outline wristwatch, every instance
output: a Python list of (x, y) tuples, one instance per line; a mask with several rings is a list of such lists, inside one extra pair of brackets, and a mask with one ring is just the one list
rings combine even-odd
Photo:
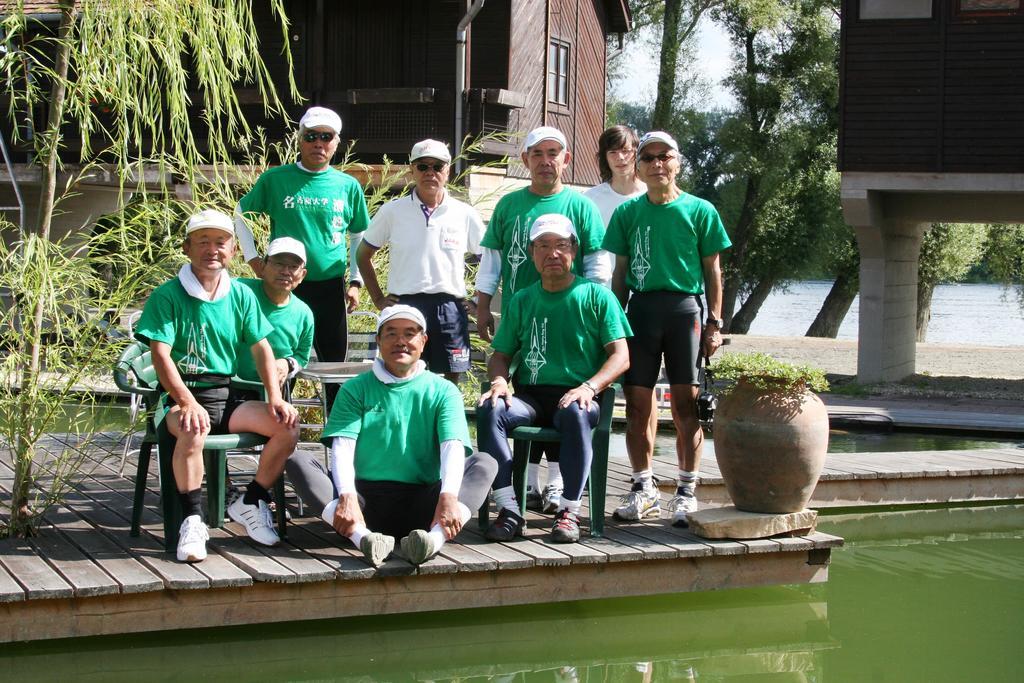
[(706, 322), (706, 325), (714, 325), (719, 331), (723, 329), (724, 325), (724, 320), (720, 318), (709, 317)]

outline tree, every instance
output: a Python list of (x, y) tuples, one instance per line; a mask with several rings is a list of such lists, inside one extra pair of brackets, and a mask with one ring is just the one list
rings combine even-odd
[(983, 256), (988, 235), (987, 226), (976, 224), (960, 224), (936, 223), (925, 233), (922, 242), (918, 268), (916, 335), (918, 343), (926, 341), (927, 326), (930, 319), (930, 308), (935, 286), (942, 282), (954, 282), (962, 280), (970, 270)]
[[(723, 314), (728, 332), (745, 331), (767, 293), (776, 285), (804, 269), (814, 250), (805, 248), (795, 252), (791, 241), (794, 228), (803, 228), (801, 243), (806, 248), (822, 225), (813, 221), (832, 220), (826, 210), (817, 217), (786, 214), (783, 198), (815, 195), (826, 198), (834, 191), (826, 182), (827, 174), (805, 172), (834, 142), (837, 129), (838, 74), (838, 18), (835, 0), (732, 0), (713, 14), (730, 32), (736, 52), (735, 69), (728, 80), (738, 102), (738, 111), (724, 124), (719, 138), (726, 153), (722, 171), (730, 187), (721, 208), (733, 245), (724, 255)], [(744, 291), (754, 295), (750, 306), (734, 327), (733, 319), (738, 297)], [(779, 220), (779, 215), (803, 222), (802, 226)], [(778, 266), (768, 273), (767, 264)], [(838, 206), (838, 193), (831, 195)]]
[[(251, 3), (246, 0), (156, 0), (113, 2), (106, 0), (59, 0), (60, 20), (56, 32), (39, 23), (21, 2), (9, 3), (1, 23), (9, 50), (0, 55), (0, 73), (14, 131), (21, 112), (47, 111), (46, 125), (31, 138), (42, 175), (37, 224), (4, 253), (2, 279), (13, 288), (12, 305), (3, 310), (5, 321), (20, 332), (2, 366), (9, 389), (0, 399), (8, 419), (8, 442), (14, 453), (15, 477), (7, 533), (26, 534), (45, 506), (57, 499), (74, 467), (74, 458), (50, 459), (38, 449), (41, 437), (60, 415), (53, 398), (66, 394), (87, 369), (110, 368), (110, 353), (116, 350), (99, 332), (111, 306), (117, 311), (142, 292), (143, 277), (122, 276), (112, 294), (89, 301), (85, 293), (105, 289), (94, 281), (90, 251), (68, 241), (51, 242), (50, 227), (61, 197), (57, 184), (62, 150), (72, 135), (80, 142), (81, 175), (103, 168), (116, 174), (123, 189), (144, 190), (145, 169), (156, 167), (167, 180), (173, 173), (190, 179), (198, 164), (209, 163), (219, 170), (228, 159), (229, 150), (250, 132), (235, 89), (242, 83), (252, 84), (260, 94), (265, 115), (285, 114), (262, 60)], [(282, 0), (270, 0), (269, 6), (287, 39)], [(49, 493), (32, 505), (44, 475), (52, 478)], [(45, 340), (49, 340), (47, 363), (53, 375), (44, 377), (42, 359)], [(192, 128), (199, 120), (209, 129), (199, 141)], [(74, 175), (63, 192), (73, 192)]]
[(987, 251), (985, 257), (985, 262), (988, 266), (992, 275), (1009, 288), (1015, 288), (1022, 312), (1024, 312), (1024, 224), (997, 224), (989, 226)]

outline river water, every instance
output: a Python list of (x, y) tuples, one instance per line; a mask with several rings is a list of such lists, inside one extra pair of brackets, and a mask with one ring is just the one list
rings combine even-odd
[[(985, 284), (950, 284), (937, 286), (934, 293), (926, 341), (934, 343), (971, 344), (990, 346), (1024, 346), (1024, 314), (1014, 292), (999, 285)], [(803, 336), (818, 312), (832, 285), (831, 281), (806, 281), (794, 284), (785, 291), (777, 291), (769, 295), (751, 326), (748, 334), (770, 336)], [(839, 330), (838, 339), (857, 340), (859, 296), (854, 301)]]

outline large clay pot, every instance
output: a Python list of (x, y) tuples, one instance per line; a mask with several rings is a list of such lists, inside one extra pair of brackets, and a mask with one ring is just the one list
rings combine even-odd
[(805, 509), (815, 487), (826, 457), (829, 427), (827, 410), (821, 400), (811, 391), (775, 390), (758, 388), (741, 379), (731, 392), (721, 400), (714, 416), (714, 450), (725, 484), (735, 506), (741, 510), (766, 513), (790, 513)]

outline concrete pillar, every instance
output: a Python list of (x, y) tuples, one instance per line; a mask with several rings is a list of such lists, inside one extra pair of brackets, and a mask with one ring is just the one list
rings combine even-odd
[(860, 286), (858, 364), (858, 383), (870, 383), (901, 380), (915, 372), (917, 283), (921, 239), (928, 223), (884, 219), (867, 225), (854, 225), (860, 252)]

